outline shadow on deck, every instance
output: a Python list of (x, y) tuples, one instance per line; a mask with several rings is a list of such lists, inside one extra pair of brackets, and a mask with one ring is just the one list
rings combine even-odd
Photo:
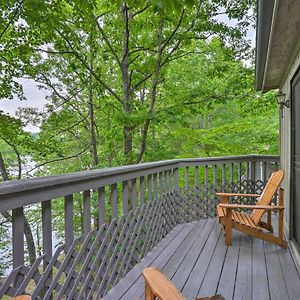
[(295, 300), (300, 299), (300, 278), (289, 249), (285, 250), (275, 245), (267, 243), (257, 239), (249, 237), (236, 231), (233, 232), (233, 243), (231, 247), (225, 246), (221, 228), (217, 219), (213, 218), (189, 223), (179, 224), (137, 265), (105, 296), (102, 300), (126, 300), (144, 299), (144, 281), (142, 275), (143, 269), (149, 266), (159, 267), (176, 285), (188, 300), (220, 293), (228, 300), (232, 299), (243, 300), (251, 300), (286, 299)]

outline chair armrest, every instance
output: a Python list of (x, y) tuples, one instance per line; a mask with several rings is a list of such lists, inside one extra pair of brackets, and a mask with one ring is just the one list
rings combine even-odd
[(256, 194), (249, 194), (233, 193), (223, 193), (219, 192), (221, 193), (217, 193), (215, 194), (221, 197), (237, 197), (235, 196), (240, 197), (250, 197), (257, 198), (261, 196), (262, 195)]
[[(143, 275), (145, 279), (146, 286), (146, 290), (150, 288), (150, 293), (155, 296), (162, 300), (166, 300), (170, 299), (175, 300), (186, 300), (183, 296), (173, 283), (167, 278), (165, 274), (162, 273), (159, 269), (150, 267), (148, 268), (147, 268), (143, 271)], [(146, 296), (146, 299), (153, 299), (151, 298), (147, 298)], [(146, 293), (147, 295), (147, 290)]]
[(250, 205), (236, 204), (220, 203), (219, 206), (224, 208), (231, 209), (235, 209), (239, 208), (244, 209), (257, 209), (270, 210), (274, 210), (278, 209), (279, 210), (283, 210), (284, 208), (284, 206), (280, 206), (266, 205)]

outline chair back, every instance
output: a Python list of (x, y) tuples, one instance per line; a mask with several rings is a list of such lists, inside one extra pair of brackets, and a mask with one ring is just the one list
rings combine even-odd
[[(274, 196), (279, 188), (282, 181), (284, 177), (284, 172), (283, 170), (279, 170), (277, 171), (272, 173), (261, 195), (259, 200), (256, 205), (262, 205), (260, 206), (270, 205)], [(260, 209), (254, 209), (250, 217), (253, 221), (255, 225), (258, 225), (265, 211), (266, 210)]]

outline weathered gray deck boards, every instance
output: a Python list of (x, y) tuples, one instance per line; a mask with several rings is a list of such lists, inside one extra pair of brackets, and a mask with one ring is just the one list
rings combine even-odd
[(279, 247), (247, 236), (235, 231), (233, 235), (233, 243), (232, 247), (226, 247), (217, 219), (208, 219), (179, 225), (169, 234), (136, 266), (102, 299), (107, 300), (131, 300), (144, 299), (144, 282), (141, 274), (143, 269), (149, 266), (154, 266), (163, 270), (172, 280), (185, 296), (187, 300), (191, 300), (199, 296), (205, 296), (222, 293), (226, 300), (236, 299), (241, 300), (279, 300), (283, 299), (300, 300), (300, 278), (290, 252)]
[[(225, 298), (226, 299), (232, 299), (233, 297), (236, 278), (236, 272), (238, 264), (239, 251), (239, 247), (241, 235), (237, 232), (233, 230), (233, 243), (237, 246), (235, 247), (228, 247), (221, 274), (218, 285), (217, 294), (222, 294)], [(259, 299), (264, 299), (262, 298), (256, 298)]]
[(108, 300), (112, 300), (119, 299), (125, 294), (129, 291), (131, 286), (135, 285), (136, 287), (141, 283), (143, 288), (144, 286), (143, 280), (141, 276), (143, 269), (153, 264), (156, 258), (159, 257), (161, 260), (165, 257), (169, 257), (173, 253), (188, 234), (194, 226), (196, 222), (185, 224), (186, 225), (181, 224), (177, 226), (150, 252), (146, 256), (141, 262), (137, 265), (106, 295), (103, 299)]

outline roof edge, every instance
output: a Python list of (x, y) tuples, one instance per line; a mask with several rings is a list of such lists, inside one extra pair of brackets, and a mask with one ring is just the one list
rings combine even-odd
[(266, 62), (269, 44), (271, 28), (272, 23), (275, 0), (257, 0), (257, 11), (256, 34), (256, 46), (255, 69), (255, 89), (259, 91), (263, 89), (263, 85)]

